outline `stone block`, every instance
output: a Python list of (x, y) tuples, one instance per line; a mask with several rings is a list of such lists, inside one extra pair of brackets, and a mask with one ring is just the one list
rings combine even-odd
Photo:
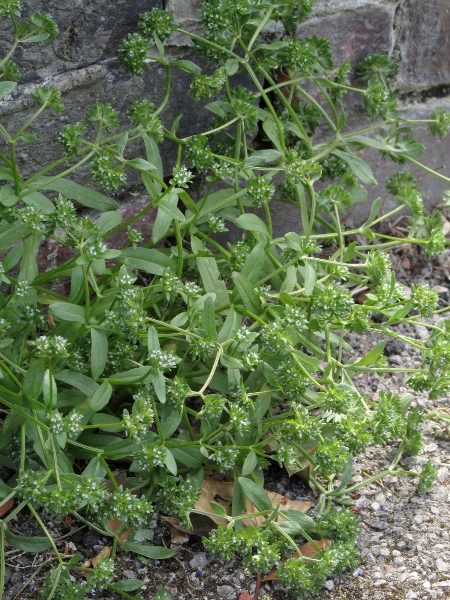
[(359, 8), (341, 2), (342, 10), (334, 14), (328, 14), (318, 17), (314, 17), (301, 24), (297, 30), (300, 37), (310, 37), (314, 35), (324, 38), (329, 38), (335, 55), (335, 64), (341, 64), (344, 60), (349, 59), (354, 69), (363, 58), (372, 53), (389, 54), (392, 44), (392, 31), (394, 19), (394, 6), (390, 5), (380, 5), (364, 4)]
[[(46, 77), (81, 68), (116, 56), (118, 45), (129, 32), (137, 30), (138, 14), (163, 5), (162, 0), (116, 0), (112, 3), (108, 0), (24, 0), (23, 16), (40, 11), (48, 13), (56, 20), (60, 33), (52, 42), (40, 47), (34, 44), (20, 46), (13, 58), (22, 73), (21, 83), (41, 80)], [(0, 41), (0, 56), (8, 46), (11, 37), (2, 20), (2, 26), (5, 30)]]
[(448, 0), (412, 0), (404, 3), (399, 16), (398, 25), (397, 50), (399, 62), (398, 83), (400, 89), (405, 92), (412, 91), (421, 91), (431, 87), (450, 85), (450, 5)]
[[(151, 65), (142, 77), (131, 77), (122, 70), (114, 59), (107, 63), (102, 62), (46, 78), (38, 83), (54, 86), (61, 91), (65, 109), (61, 115), (48, 110), (35, 121), (28, 131), (38, 136), (38, 143), (31, 145), (18, 145), (17, 150), (23, 174), (28, 175), (57, 159), (62, 155), (56, 136), (65, 124), (83, 121), (84, 112), (97, 102), (108, 102), (117, 110), (125, 127), (129, 127), (130, 123), (126, 114), (127, 108), (134, 100), (142, 98), (149, 99), (157, 105), (163, 100), (166, 84), (166, 69), (158, 64)], [(170, 128), (173, 121), (179, 113), (183, 115), (178, 132), (182, 137), (189, 135), (193, 132), (199, 133), (207, 128), (205, 123), (212, 117), (203, 110), (200, 104), (194, 102), (188, 91), (193, 75), (175, 69), (172, 81), (172, 93), (168, 104), (162, 114), (163, 123)], [(17, 90), (9, 97), (0, 102), (0, 120), (12, 134), (37, 110), (30, 95), (37, 84), (18, 85)], [(174, 159), (174, 145), (167, 142), (164, 146), (163, 151), (166, 169), (170, 172)], [(178, 49), (173, 55), (173, 59), (195, 59), (189, 49)], [(74, 176), (79, 182), (85, 183), (90, 181), (85, 169)], [(129, 183), (136, 183), (136, 179), (131, 179)]]

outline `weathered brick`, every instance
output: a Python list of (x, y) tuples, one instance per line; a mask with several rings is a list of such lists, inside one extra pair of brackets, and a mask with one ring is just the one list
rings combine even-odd
[(448, 0), (411, 0), (405, 3), (399, 18), (397, 47), (399, 67), (398, 81), (400, 89), (404, 91), (425, 90), (426, 88), (450, 84), (450, 4)]

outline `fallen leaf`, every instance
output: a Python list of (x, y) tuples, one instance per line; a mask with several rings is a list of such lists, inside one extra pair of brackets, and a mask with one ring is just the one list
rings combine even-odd
[[(299, 548), (299, 552), (294, 552), (293, 555), (283, 561), (284, 563), (291, 558), (298, 558), (301, 556), (308, 558), (312, 558), (317, 552), (314, 546), (309, 541)], [(328, 548), (331, 544), (330, 540), (319, 540), (314, 543), (320, 551)], [(262, 582), (271, 581), (277, 580), (277, 576), (278, 570), (276, 569), (271, 572), (265, 577), (261, 580)]]
[(14, 499), (12, 498), (10, 499), (0, 507), (0, 518), (10, 511), (14, 504)]
[[(214, 502), (220, 505), (229, 517), (231, 514), (231, 507), (234, 489), (234, 482), (222, 481), (210, 478), (205, 478), (201, 489), (199, 498), (195, 506), (197, 510), (209, 513), (209, 515), (197, 515), (193, 512), (191, 515), (192, 530), (188, 530), (179, 525), (177, 521), (172, 517), (162, 517), (169, 523), (178, 530), (185, 533), (189, 533), (200, 534), (198, 527), (199, 522), (202, 530), (210, 531), (215, 527), (212, 525), (227, 525), (228, 521), (214, 512), (209, 503)], [(305, 501), (289, 500), (288, 497), (274, 492), (266, 491), (271, 503), (275, 506), (282, 505), (283, 510), (297, 510), (304, 513), (308, 511), (312, 506), (311, 502)], [(262, 525), (265, 521), (263, 515), (242, 520), (243, 527), (250, 525), (257, 527)], [(246, 513), (249, 514), (258, 512), (255, 506), (246, 497), (245, 502)], [(283, 522), (283, 518), (280, 515), (276, 521)], [(203, 517), (198, 521), (195, 517)]]
[(187, 543), (189, 540), (189, 532), (183, 532), (176, 528), (172, 526), (170, 529), (171, 540), (171, 544), (180, 545)]
[(91, 564), (94, 569), (96, 566), (102, 559), (107, 558), (111, 555), (111, 548), (108, 546), (104, 546), (101, 550), (95, 557), (91, 559)]
[(243, 593), (239, 596), (238, 600), (253, 600), (252, 596), (251, 596), (247, 593)]
[[(107, 522), (111, 531), (111, 532), (115, 533), (117, 531), (123, 526), (123, 522), (115, 517), (112, 519), (108, 519)], [(126, 528), (119, 534), (118, 539), (121, 542), (127, 541), (131, 531), (131, 528)]]

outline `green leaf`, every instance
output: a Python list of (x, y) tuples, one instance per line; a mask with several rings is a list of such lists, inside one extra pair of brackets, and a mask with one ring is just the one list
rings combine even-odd
[(3, 81), (5, 82), (0, 82), (0, 98), (2, 98), (11, 93), (17, 86), (17, 82), (7, 81)]
[(201, 73), (202, 71), (201, 67), (189, 60), (178, 60), (171, 63), (172, 66), (176, 66), (183, 70), (184, 71), (195, 74)]
[(124, 248), (120, 257), (116, 260), (130, 267), (128, 268), (141, 270), (154, 275), (162, 275), (165, 269), (176, 270), (176, 265), (170, 258), (158, 250), (138, 247), (139, 248)]
[(271, 502), (269, 498), (263, 488), (258, 484), (251, 480), (244, 477), (239, 477), (238, 480), (239, 485), (245, 495), (255, 506), (259, 510), (271, 510), (273, 507)]
[[(144, 141), (146, 152), (146, 157), (149, 162), (155, 165), (156, 171), (156, 175), (161, 181), (164, 176), (162, 161), (158, 147), (158, 146), (154, 138), (146, 133), (142, 135)], [(162, 186), (159, 182), (152, 179), (153, 184), (152, 184), (156, 192), (156, 196), (161, 192)], [(151, 178), (148, 174), (142, 173), (142, 177)]]
[(214, 302), (211, 296), (208, 296), (204, 304), (204, 307), (202, 313), (202, 326), (208, 339), (216, 339), (217, 335), (215, 317)]
[(272, 117), (266, 117), (263, 121), (262, 127), (267, 136), (273, 144), (278, 151), (283, 155), (283, 149), (278, 129)]
[(203, 458), (201, 454), (199, 449), (194, 447), (185, 447), (181, 448), (171, 447), (171, 451), (176, 460), (181, 464), (184, 465), (190, 469), (196, 469), (200, 468), (203, 462)]
[(117, 211), (107, 211), (100, 215), (99, 219), (97, 220), (96, 224), (100, 229), (101, 233), (104, 234), (118, 226), (122, 220), (122, 214)]
[(3, 261), (3, 267), (6, 273), (8, 272), (19, 262), (23, 255), (24, 249), (23, 245), (18, 245), (20, 246), (15, 246), (10, 250), (6, 256)]
[(26, 134), (19, 136), (19, 138), (23, 143), (27, 144), (31, 144), (37, 142), (38, 140), (37, 136), (33, 134)]
[(75, 201), (82, 205), (102, 212), (115, 209), (118, 206), (116, 201), (94, 190), (67, 179), (62, 178), (52, 182), (52, 177), (42, 177), (33, 182), (33, 186), (39, 186), (39, 188), (45, 189), (58, 192), (67, 198)]
[(84, 324), (86, 323), (86, 312), (84, 307), (66, 302), (55, 302), (49, 306), (49, 312), (60, 320), (63, 321), (76, 322)]
[(106, 476), (107, 472), (98, 456), (92, 458), (86, 467), (83, 471), (81, 475), (82, 477), (86, 477), (91, 476), (97, 478), (102, 479)]
[(227, 59), (224, 65), (228, 75), (230, 76), (235, 75), (239, 68), (239, 61), (236, 59)]
[(15, 195), (14, 191), (8, 183), (0, 188), (0, 203), (5, 206), (10, 207), (14, 206), (19, 200), (19, 197)]
[(222, 328), (219, 332), (217, 339), (218, 343), (222, 343), (233, 337), (240, 327), (242, 322), (242, 317), (237, 313), (233, 307), (231, 307)]
[(147, 333), (148, 347), (149, 352), (153, 350), (159, 350), (160, 346), (158, 334), (155, 327), (154, 326), (150, 326)]
[(349, 245), (345, 251), (344, 255), (343, 256), (343, 262), (348, 262), (355, 256), (357, 243), (358, 242), (354, 241), (349, 244)]
[(36, 400), (38, 399), (42, 391), (44, 377), (45, 371), (45, 365), (43, 359), (34, 359), (31, 363), (23, 381), (23, 387), (27, 395), (28, 396)]
[(286, 519), (299, 525), (302, 530), (306, 532), (314, 530), (316, 526), (315, 522), (312, 518), (305, 514), (301, 512), (294, 509), (289, 509), (285, 510), (281, 509), (279, 512), (280, 516)]
[(236, 286), (237, 291), (245, 307), (250, 311), (257, 315), (262, 312), (262, 305), (259, 297), (254, 290), (252, 285), (243, 275), (239, 273), (233, 272), (232, 275), (233, 280)]
[(158, 372), (156, 373), (152, 373), (151, 377), (151, 381), (155, 391), (157, 398), (163, 405), (166, 401), (166, 380), (162, 372)]
[(309, 261), (305, 263), (304, 272), (304, 287), (305, 293), (308, 297), (311, 296), (314, 290), (316, 279), (316, 271), (312, 265)]
[(251, 213), (247, 213), (239, 216), (236, 220), (236, 224), (241, 228), (246, 230), (258, 232), (267, 235), (268, 233), (267, 227), (265, 223), (258, 216)]
[(39, 43), (45, 41), (51, 36), (47, 33), (40, 33), (42, 34), (37, 34), (33, 36), (31, 36), (25, 39), (23, 43)]
[(224, 366), (229, 369), (235, 369), (239, 370), (243, 368), (243, 362), (236, 358), (226, 354), (222, 354), (220, 358), (220, 363)]
[(43, 385), (43, 396), (46, 407), (51, 408), (55, 408), (57, 400), (57, 388), (55, 380), (49, 369), (47, 369), (44, 374)]
[(294, 350), (294, 353), (298, 358), (303, 365), (310, 371), (323, 371), (323, 366), (320, 360), (312, 356), (306, 354), (298, 350)]
[(0, 479), (0, 498), (4, 498), (13, 492), (14, 490), (8, 486), (2, 481)]
[(379, 212), (381, 204), (381, 198), (379, 197), (374, 200), (372, 204), (369, 216), (366, 221), (362, 226), (361, 228), (365, 228), (369, 227), (376, 218)]
[(113, 391), (112, 387), (108, 381), (104, 381), (95, 392), (92, 397), (90, 401), (89, 406), (90, 410), (97, 412), (99, 411), (107, 405), (112, 395)]
[(147, 367), (140, 367), (131, 369), (124, 372), (119, 373), (111, 375), (108, 379), (112, 384), (117, 384), (124, 385), (128, 383), (137, 383), (143, 380), (149, 375), (151, 371), (150, 367), (146, 366)]
[(246, 477), (252, 473), (256, 467), (258, 463), (257, 455), (254, 451), (250, 451), (247, 456), (242, 467), (242, 474), (245, 478)]
[(226, 517), (228, 516), (226, 511), (224, 507), (218, 503), (210, 500), (209, 504), (213, 511), (217, 514), (221, 516)]
[(220, 273), (217, 264), (216, 259), (212, 257), (197, 257), (196, 260), (197, 265), (202, 281), (204, 289), (208, 293), (215, 293), (216, 297), (215, 304), (216, 308), (228, 305), (229, 301), (228, 291), (226, 287), (225, 282), (220, 279)]
[(158, 201), (156, 205), (171, 219), (174, 219), (181, 222), (185, 221), (185, 217), (182, 212), (178, 209), (177, 205), (178, 201), (178, 196), (175, 192), (170, 194), (170, 200), (167, 196)]
[(118, 138), (117, 143), (117, 152), (119, 156), (123, 157), (123, 154), (125, 149), (128, 142), (128, 132), (125, 132)]
[(266, 256), (263, 243), (258, 243), (252, 250), (246, 259), (243, 267), (241, 272), (253, 285), (258, 281), (261, 272), (264, 266), (264, 261)]
[(383, 353), (384, 349), (386, 345), (386, 340), (382, 340), (375, 345), (369, 352), (369, 353), (352, 366), (366, 366), (375, 362)]
[(144, 586), (145, 582), (140, 580), (132, 579), (125, 579), (127, 580), (122, 580), (114, 583), (113, 585), (115, 590), (119, 590), (125, 592), (129, 592), (137, 590)]
[(182, 414), (175, 411), (171, 411), (165, 421), (161, 424), (161, 428), (164, 438), (169, 438), (176, 430), (179, 426), (181, 422), (182, 418)]
[(346, 137), (346, 142), (355, 143), (362, 147), (370, 147), (385, 151), (390, 148), (384, 143), (374, 139), (365, 136), (359, 135), (354, 136)]
[(237, 199), (246, 194), (246, 188), (242, 189), (235, 193), (230, 188), (226, 188), (208, 195), (206, 199), (200, 201), (196, 204), (199, 208), (199, 215), (204, 216), (210, 213), (214, 214), (229, 206), (235, 206)]
[(105, 431), (109, 433), (118, 433), (123, 432), (124, 428), (122, 420), (115, 416), (105, 413), (96, 412), (90, 419), (90, 423), (97, 426), (100, 430)]
[(172, 191), (160, 202), (164, 202), (164, 206), (161, 205), (158, 209), (157, 215), (153, 225), (151, 234), (153, 243), (156, 243), (164, 238), (172, 223), (172, 219), (175, 218), (171, 212), (179, 211), (184, 221), (184, 217), (177, 207), (178, 201), (178, 194)]
[(14, 176), (11, 169), (4, 167), (0, 166), (0, 181), (3, 180), (10, 181), (14, 181)]
[(47, 537), (29, 537), (29, 538), (17, 535), (9, 531), (5, 527), (5, 533), (6, 539), (10, 546), (17, 549), (27, 552), (37, 553), (47, 550), (51, 547), (51, 544)]
[(126, 161), (126, 165), (140, 171), (153, 171), (157, 169), (157, 167), (148, 161), (144, 159), (140, 158), (136, 158), (128, 161)]
[(89, 397), (93, 397), (95, 393), (100, 386), (94, 381), (90, 378), (78, 372), (73, 371), (68, 369), (65, 369), (54, 373), (55, 379), (63, 382), (79, 390)]
[(295, 266), (292, 265), (286, 268), (286, 276), (284, 281), (280, 289), (280, 293), (286, 293), (288, 294), (293, 291), (297, 282), (297, 270)]
[(23, 223), (18, 223), (12, 226), (4, 220), (4, 224), (0, 228), (0, 252), (8, 248), (18, 241), (22, 239), (25, 235), (28, 230), (28, 225)]
[(292, 249), (297, 252), (302, 252), (303, 243), (302, 239), (299, 235), (294, 232), (290, 232), (285, 234), (285, 241), (288, 246)]
[(20, 198), (27, 204), (33, 207), (44, 214), (51, 214), (55, 212), (55, 207), (53, 203), (45, 196), (39, 192), (33, 192), (23, 197), (21, 193)]
[(331, 153), (340, 158), (348, 165), (354, 174), (363, 184), (370, 185), (376, 185), (377, 183), (372, 171), (367, 163), (360, 158), (354, 155), (338, 150), (333, 150)]
[(404, 317), (408, 315), (411, 310), (412, 306), (412, 302), (406, 302), (405, 305), (397, 309), (392, 315), (384, 324), (385, 326), (388, 325), (398, 322), (400, 322)]
[(273, 163), (278, 161), (282, 157), (282, 153), (276, 150), (260, 150), (252, 153), (252, 155), (247, 158), (245, 162), (245, 166), (259, 166), (265, 164)]
[(93, 379), (98, 379), (104, 371), (108, 356), (108, 339), (105, 331), (101, 329), (91, 328), (91, 374)]
[(166, 449), (166, 453), (164, 462), (168, 470), (172, 475), (176, 476), (177, 474), (177, 465), (174, 457), (170, 450)]
[(171, 558), (175, 553), (174, 551), (164, 547), (160, 546), (154, 546), (126, 541), (124, 542), (119, 542), (121, 548), (125, 550), (148, 558), (155, 559), (164, 559)]
[(332, 495), (338, 495), (350, 482), (352, 477), (353, 471), (353, 457), (350, 453), (344, 467), (342, 473), (340, 485), (333, 491)]

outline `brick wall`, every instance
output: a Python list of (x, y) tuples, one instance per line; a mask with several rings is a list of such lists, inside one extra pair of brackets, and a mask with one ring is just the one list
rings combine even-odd
[[(60, 34), (53, 43), (41, 48), (32, 46), (19, 52), (16, 57), (22, 76), (20, 84), (12, 96), (0, 103), (0, 119), (7, 122), (11, 130), (24, 119), (33, 106), (28, 93), (37, 85), (54, 85), (62, 91), (66, 111), (34, 126), (40, 138), (39, 146), (24, 146), (19, 153), (22, 169), (27, 172), (59, 155), (59, 150), (53, 136), (64, 124), (80, 120), (85, 110), (95, 102), (108, 101), (121, 112), (136, 98), (146, 97), (157, 103), (164, 94), (165, 72), (158, 65), (148, 70), (143, 77), (129, 77), (119, 68), (115, 57), (119, 42), (128, 32), (136, 29), (138, 16), (142, 12), (165, 5), (186, 28), (199, 28), (194, 6), (202, 3), (198, 0), (114, 0), (25, 0), (25, 11), (45, 10), (57, 20)], [(299, 28), (299, 35), (330, 37), (337, 61), (348, 58), (354, 66), (370, 52), (388, 53), (398, 65), (395, 85), (404, 117), (426, 118), (437, 104), (450, 110), (450, 0), (316, 0), (315, 10), (311, 18)], [(186, 93), (191, 77), (178, 71), (175, 78), (172, 98), (164, 116), (169, 123), (178, 113), (183, 113), (181, 134), (200, 130), (203, 116), (199, 106), (194, 104)], [(450, 176), (450, 169), (447, 165), (450, 148), (450, 138), (440, 142), (430, 137), (424, 125), (414, 134), (426, 147), (425, 163)], [(381, 185), (369, 191), (372, 198), (383, 194), (383, 181), (398, 169), (397, 165), (384, 161), (376, 154), (367, 153)], [(431, 205), (440, 204), (443, 190), (450, 185), (425, 175), (421, 180), (425, 199)], [(168, 52), (177, 57), (188, 57), (191, 51), (186, 37), (177, 36)], [(349, 127), (364, 121), (360, 100), (349, 101)], [(290, 220), (289, 211), (281, 206), (278, 215), (279, 227)], [(0, 39), (0, 53), (8, 44), (8, 31), (4, 30)], [(164, 152), (170, 163), (171, 150), (168, 146)], [(87, 181), (87, 173), (78, 175)]]

